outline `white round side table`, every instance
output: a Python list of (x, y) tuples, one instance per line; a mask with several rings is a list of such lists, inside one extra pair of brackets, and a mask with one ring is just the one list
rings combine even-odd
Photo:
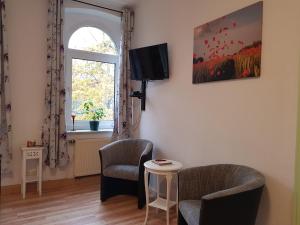
[[(171, 160), (172, 164), (166, 165), (158, 165), (151, 160), (144, 163), (145, 168), (144, 177), (145, 181), (146, 203), (146, 215), (144, 223), (144, 225), (148, 224), (147, 223), (149, 211), (149, 206), (161, 209), (166, 211), (166, 221), (167, 225), (169, 225), (169, 212), (170, 208), (176, 205), (178, 212), (178, 198), (177, 187), (176, 190), (176, 201), (171, 201), (170, 199), (171, 187), (171, 183), (174, 176), (176, 176), (176, 180), (178, 171), (182, 168), (182, 164), (179, 162)], [(148, 184), (149, 180), (149, 173), (151, 173), (157, 175), (157, 195), (155, 200), (151, 202), (149, 202), (149, 188)], [(165, 176), (167, 185), (167, 194), (166, 199), (159, 196), (159, 184), (158, 180), (159, 176)]]

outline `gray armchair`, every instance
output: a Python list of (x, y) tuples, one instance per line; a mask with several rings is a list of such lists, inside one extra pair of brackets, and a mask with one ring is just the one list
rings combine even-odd
[(179, 172), (178, 190), (179, 206), (179, 214), (178, 225), (254, 225), (265, 180), (262, 174), (251, 168), (243, 166), (225, 164), (221, 165), (213, 165), (186, 169)]
[(144, 162), (152, 159), (152, 153), (153, 145), (150, 141), (141, 139), (127, 139), (123, 140), (117, 141), (103, 147), (99, 150), (101, 165), (101, 192), (100, 196), (102, 201), (104, 201), (108, 198), (116, 195), (123, 194), (129, 194), (138, 196), (138, 208), (142, 208), (145, 204), (144, 170)]

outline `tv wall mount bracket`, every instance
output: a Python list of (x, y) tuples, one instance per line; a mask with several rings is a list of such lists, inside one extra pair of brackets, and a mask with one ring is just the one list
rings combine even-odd
[(141, 90), (139, 91), (133, 91), (130, 95), (130, 97), (135, 97), (141, 100), (141, 110), (144, 111), (145, 111), (145, 107), (146, 93), (146, 89), (147, 81), (143, 80), (142, 82), (141, 80)]

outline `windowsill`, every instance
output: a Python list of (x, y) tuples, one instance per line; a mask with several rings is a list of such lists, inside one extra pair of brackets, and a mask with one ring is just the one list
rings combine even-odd
[(113, 131), (113, 129), (102, 129), (97, 131), (87, 130), (78, 130), (72, 131), (74, 130), (67, 131), (67, 134), (93, 134), (108, 133), (112, 133)]

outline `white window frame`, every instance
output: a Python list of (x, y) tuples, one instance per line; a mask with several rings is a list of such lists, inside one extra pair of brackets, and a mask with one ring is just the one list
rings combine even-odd
[[(65, 70), (66, 100), (65, 108), (66, 116), (66, 122), (67, 130), (70, 131), (73, 129), (72, 118), (71, 120), (72, 108), (72, 59), (77, 59), (93, 61), (113, 64), (115, 65), (114, 78), (115, 83), (119, 67), (119, 50), (118, 46), (115, 41), (109, 33), (104, 29), (94, 25), (90, 24), (91, 25), (84, 25), (79, 27), (71, 33), (66, 43), (65, 66)], [(115, 48), (116, 48), (117, 55), (112, 55), (100, 53), (81, 50), (72, 49), (67, 47), (72, 36), (76, 31), (83, 27), (93, 27), (98, 29), (102, 31), (107, 34), (114, 43)], [(112, 130), (114, 125), (113, 120), (102, 120), (99, 125), (99, 130)], [(90, 130), (89, 121), (75, 121), (74, 130)]]

